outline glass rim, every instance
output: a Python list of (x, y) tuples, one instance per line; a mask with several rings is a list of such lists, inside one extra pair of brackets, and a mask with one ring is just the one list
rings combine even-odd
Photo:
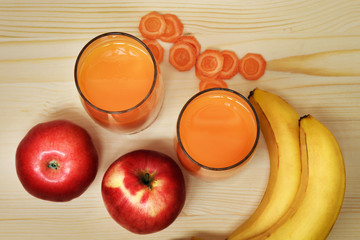
[[(75, 82), (77, 90), (83, 100), (92, 107), (99, 111), (109, 114), (120, 114), (124, 113), (129, 112), (141, 106), (150, 96), (154, 90), (158, 77), (158, 72), (156, 60), (148, 46), (142, 41), (138, 38), (130, 34), (123, 32), (108, 32), (99, 35), (93, 38), (85, 44), (85, 45), (81, 50), (78, 55), (75, 63), (74, 74)], [(77, 72), (80, 59), (85, 50), (94, 42), (99, 39), (110, 35), (118, 35), (128, 37), (133, 39), (140, 43), (146, 50), (149, 53), (153, 63), (154, 67), (154, 79), (153, 79), (151, 87), (148, 92), (146, 96), (138, 103), (134, 106), (130, 108), (122, 110), (116, 111), (112, 111), (106, 110), (96, 106), (85, 97), (81, 89), (80, 88), (78, 81)]]
[[(241, 94), (234, 90), (227, 88), (213, 88), (209, 89), (206, 89), (197, 93), (190, 98), (185, 104), (181, 110), (177, 120), (176, 131), (178, 144), (179, 144), (181, 149), (188, 158), (194, 163), (202, 168), (209, 170), (218, 171), (223, 171), (232, 169), (240, 165), (250, 158), (250, 157), (254, 152), (258, 143), (260, 135), (260, 126), (258, 117), (256, 112), (254, 108), (247, 98)], [(211, 91), (217, 91), (215, 90), (226, 91), (232, 93), (242, 98), (250, 107), (254, 115), (256, 123), (256, 131), (257, 131), (255, 140), (253, 145), (251, 149), (247, 155), (242, 159), (234, 164), (226, 167), (219, 168), (211, 167), (204, 165), (197, 161), (192, 157), (190, 155), (186, 150), (182, 143), (180, 135), (180, 122), (183, 114), (189, 104), (194, 100), (201, 95)]]

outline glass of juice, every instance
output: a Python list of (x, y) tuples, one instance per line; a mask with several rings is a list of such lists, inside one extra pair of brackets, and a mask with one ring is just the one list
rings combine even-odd
[(126, 134), (130, 134), (138, 132), (149, 126), (155, 119), (160, 111), (163, 100), (164, 92), (163, 83), (159, 68), (154, 57), (148, 47), (139, 39), (129, 34), (120, 32), (110, 32), (98, 36), (89, 41), (83, 48), (79, 54), (76, 61), (74, 74), (76, 86), (78, 90), (82, 104), (89, 115), (98, 123), (106, 128)]
[(242, 95), (235, 91), (225, 88), (212, 88), (198, 93), (188, 100), (180, 112), (177, 122), (175, 144), (175, 148), (179, 159), (183, 166), (192, 174), (198, 177), (209, 180), (229, 177), (239, 170), (252, 156), (256, 148), (258, 141), (260, 132), (259, 121), (256, 113), (250, 102)]

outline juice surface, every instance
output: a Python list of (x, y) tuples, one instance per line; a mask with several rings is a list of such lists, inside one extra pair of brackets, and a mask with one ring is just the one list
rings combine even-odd
[(142, 45), (135, 40), (125, 36), (115, 36), (110, 38), (100, 39), (89, 45), (87, 49), (84, 51), (83, 56), (79, 64), (79, 68), (77, 74), (79, 87), (83, 94), (92, 104), (101, 109), (108, 111), (122, 111), (134, 107), (142, 101), (148, 94), (152, 86), (154, 79), (154, 65), (150, 55)]
[(231, 92), (218, 90), (214, 91), (210, 91), (200, 95), (190, 102), (187, 106), (181, 117), (179, 128), (180, 139), (187, 153), (197, 162), (205, 166), (213, 168), (225, 168), (231, 166), (244, 159), (251, 150), (256, 140), (257, 134), (257, 128), (256, 119), (250, 107), (246, 101), (239, 96)]

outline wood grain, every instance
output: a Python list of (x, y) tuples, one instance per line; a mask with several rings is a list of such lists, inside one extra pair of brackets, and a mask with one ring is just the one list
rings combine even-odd
[[(185, 32), (196, 36), (204, 49), (209, 48), (234, 50), (240, 57), (249, 52), (261, 53), (268, 62), (267, 71), (259, 81), (245, 81), (239, 74), (227, 82), (229, 87), (247, 96), (249, 92), (256, 87), (273, 92), (283, 97), (302, 115), (310, 113), (326, 125), (338, 140), (344, 156), (347, 174), (347, 185), (344, 203), (339, 217), (328, 239), (360, 239), (360, 160), (360, 80), (360, 0), (268, 1), (262, 0), (188, 1), (151, 0), (123, 1), (119, 0), (95, 1), (46, 0), (32, 1), (17, 0), (9, 1), (0, 0), (0, 152), (1, 157), (0, 166), (0, 239), (140, 239), (137, 235), (125, 231), (110, 218), (103, 205), (100, 192), (100, 185), (103, 174), (109, 165), (119, 156), (134, 149), (145, 148), (161, 151), (176, 159), (173, 142), (177, 117), (183, 105), (198, 90), (198, 82), (193, 71), (179, 73), (168, 62), (169, 43), (161, 43), (165, 49), (164, 62), (160, 65), (165, 83), (165, 102), (158, 118), (151, 127), (140, 133), (130, 136), (113, 133), (96, 125), (82, 109), (73, 79), (73, 70), (76, 57), (85, 43), (98, 34), (110, 31), (125, 31), (141, 38), (137, 28), (140, 17), (152, 10), (178, 15), (185, 27)], [(29, 129), (37, 123), (61, 118), (68, 119), (86, 128), (92, 136), (100, 154), (100, 164), (97, 178), (87, 191), (77, 199), (65, 204), (48, 202), (33, 198), (25, 192), (16, 176), (14, 157), (17, 145)], [(244, 170), (232, 178), (217, 182), (204, 182), (185, 173), (187, 186), (187, 199), (184, 209), (176, 221), (168, 228), (158, 233), (140, 237), (142, 239), (187, 239), (195, 235), (210, 240), (223, 239), (249, 216), (258, 204), (266, 187), (269, 170), (267, 149), (262, 136), (258, 148), (252, 160)]]

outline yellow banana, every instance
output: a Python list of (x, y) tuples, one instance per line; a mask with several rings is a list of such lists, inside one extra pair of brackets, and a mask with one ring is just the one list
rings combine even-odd
[(296, 199), (287, 213), (273, 226), (267, 231), (252, 239), (268, 239), (317, 240), (326, 239), (336, 220), (340, 211), (344, 197), (346, 181), (344, 162), (342, 154), (338, 144), (331, 132), (322, 124), (310, 115), (301, 118), (299, 122), (300, 126), (301, 159), (303, 164), (304, 170), (302, 174), (300, 187)]
[(233, 240), (247, 239), (265, 231), (275, 224), (288, 209), (295, 198), (300, 183), (301, 169), (298, 119), (300, 117), (293, 107), (277, 95), (259, 89), (255, 89), (250, 93), (249, 100), (253, 105), (259, 117), (261, 129), (265, 139), (268, 148), (270, 161), (270, 174), (267, 187), (262, 200), (253, 214), (227, 238)]

